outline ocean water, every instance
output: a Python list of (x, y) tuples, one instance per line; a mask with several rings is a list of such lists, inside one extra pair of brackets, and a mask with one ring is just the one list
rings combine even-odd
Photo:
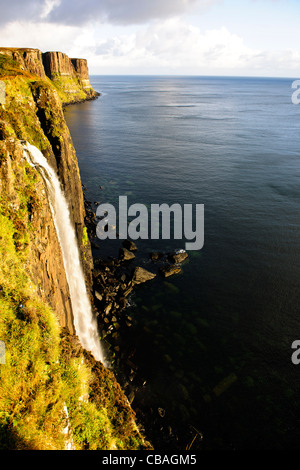
[[(292, 342), (300, 337), (300, 107), (291, 103), (292, 79), (198, 77), (93, 76), (91, 80), (94, 88), (102, 94), (98, 100), (68, 107), (65, 114), (77, 153), (82, 181), (87, 188), (86, 195), (91, 202), (113, 203), (117, 209), (119, 196), (128, 195), (128, 204), (205, 204), (205, 242), (202, 250), (190, 252), (181, 274), (165, 279), (159, 276), (137, 289), (132, 297), (131, 315), (134, 323), (126, 339), (134, 352), (133, 359), (145, 384), (137, 394), (150, 418), (172, 437), (178, 427), (177, 448), (185, 449), (195, 436), (191, 449), (300, 449), (300, 366), (292, 363)], [(151, 251), (167, 251), (184, 247), (185, 240), (137, 240), (138, 251), (136, 263), (150, 270), (156, 269), (149, 257)], [(119, 241), (101, 241), (98, 255), (118, 256)]]

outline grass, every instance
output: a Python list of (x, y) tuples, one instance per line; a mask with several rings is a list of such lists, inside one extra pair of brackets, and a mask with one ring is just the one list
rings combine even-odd
[[(61, 422), (62, 396), (59, 400), (60, 387), (57, 387), (59, 374), (57, 365), (59, 346), (59, 328), (58, 323), (49, 306), (44, 304), (39, 298), (35, 286), (27, 275), (24, 260), (26, 256), (26, 248), (21, 248), (15, 236), (18, 232), (15, 225), (8, 217), (0, 214), (0, 309), (1, 313), (0, 322), (0, 336), (6, 347), (5, 364), (0, 366), (0, 419), (2, 431), (0, 435), (0, 448), (9, 448), (12, 444), (11, 440), (17, 441), (12, 448), (46, 448), (63, 447), (54, 428)], [(51, 413), (48, 412), (50, 404), (52, 409)]]
[(51, 80), (57, 91), (62, 103), (66, 104), (86, 99), (86, 94), (80, 85), (79, 80), (75, 77), (61, 75), (58, 73), (53, 73), (51, 79)]
[(10, 77), (22, 74), (19, 64), (18, 64), (8, 55), (0, 53), (0, 78), (7, 76), (11, 76)]
[(10, 138), (14, 138), (31, 141), (41, 149), (45, 149), (49, 143), (42, 130), (40, 124), (36, 111), (36, 106), (31, 89), (33, 82), (34, 84), (36, 79), (21, 75), (10, 78), (3, 78), (6, 88), (6, 100), (5, 107), (0, 109), (0, 138), (5, 139)]

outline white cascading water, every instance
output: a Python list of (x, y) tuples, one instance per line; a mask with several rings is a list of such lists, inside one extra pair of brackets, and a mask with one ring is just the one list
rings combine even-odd
[(23, 144), (24, 148), (24, 154), (28, 162), (39, 170), (46, 182), (52, 214), (56, 230), (61, 247), (63, 256), (65, 270), (68, 283), (71, 300), (74, 322), (76, 333), (83, 347), (92, 353), (95, 359), (104, 363), (104, 359), (102, 351), (96, 318), (93, 314), (88, 296), (81, 264), (77, 240), (74, 228), (71, 222), (68, 204), (61, 188), (60, 182), (55, 172), (49, 165), (46, 159), (40, 151), (34, 146), (27, 142)]

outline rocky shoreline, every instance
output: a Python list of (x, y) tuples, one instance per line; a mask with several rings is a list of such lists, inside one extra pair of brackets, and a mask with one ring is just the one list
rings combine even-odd
[(93, 101), (97, 99), (101, 96), (101, 93), (97, 92), (98, 91), (93, 91), (93, 94), (87, 96), (87, 97), (80, 99), (74, 99), (74, 101), (66, 102), (62, 102), (62, 104), (63, 110), (68, 107), (72, 105), (74, 105), (82, 103), (89, 101)]
[[(132, 262), (136, 256), (137, 247), (131, 240), (120, 240), (119, 257), (103, 259), (93, 254), (94, 261), (93, 282), (93, 303), (97, 317), (103, 346), (110, 366), (123, 389), (145, 432), (148, 440), (154, 439), (162, 445), (164, 449), (176, 448), (178, 439), (173, 431), (173, 426), (164, 419), (165, 414), (163, 409), (158, 409), (154, 414), (146, 404), (145, 395), (143, 391), (146, 380), (140, 374), (139, 368), (134, 361), (135, 350), (134, 345), (127, 344), (128, 331), (133, 325), (134, 320), (130, 314), (131, 298), (137, 285), (149, 282), (158, 276), (163, 280), (167, 277), (181, 273), (181, 264), (188, 258), (188, 254), (183, 250), (171, 253), (155, 252), (147, 254), (152, 262), (151, 272), (139, 266), (133, 266)], [(96, 228), (98, 220), (93, 210), (91, 202), (84, 197), (86, 214), (85, 223), (93, 252), (99, 248), (97, 243)], [(87, 189), (83, 185), (83, 190)]]

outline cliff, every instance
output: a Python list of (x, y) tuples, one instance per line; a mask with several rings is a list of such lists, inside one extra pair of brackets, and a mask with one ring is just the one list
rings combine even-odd
[[(69, 131), (64, 118), (60, 93), (49, 79), (45, 80), (41, 79), (42, 54), (35, 50), (16, 50), (5, 49), (5, 56), (0, 48), (0, 67), (2, 55), (2, 72), (0, 78), (5, 84), (6, 93), (5, 106), (1, 113), (2, 119), (0, 123), (0, 138), (7, 144), (7, 139), (27, 140), (41, 150), (53, 168), (57, 171), (63, 186), (70, 208), (71, 216), (77, 233), (83, 266), (87, 280), (91, 282), (91, 273), (93, 263), (88, 239), (84, 244), (84, 224), (85, 210), (81, 183), (76, 154)], [(68, 103), (76, 101), (78, 95), (76, 91), (75, 97), (70, 95)], [(35, 75), (34, 71), (39, 71), (39, 75)]]
[[(22, 142), (26, 141), (38, 148), (58, 174), (70, 207), (71, 217), (75, 227), (88, 290), (91, 292), (93, 263), (89, 241), (86, 235), (84, 202), (76, 154), (63, 114), (63, 104), (96, 97), (97, 93), (90, 87), (86, 61), (71, 59), (60, 53), (42, 53), (35, 49), (0, 49), (0, 80), (5, 86), (5, 97), (0, 97), (0, 338), (6, 346), (5, 358), (0, 357), (0, 449), (137, 449), (147, 447), (135, 422), (135, 415), (113, 374), (81, 347), (75, 332), (68, 284), (64, 270), (61, 250), (52, 216), (46, 186), (40, 173), (28, 163), (24, 155)], [(66, 88), (72, 83), (76, 89)]]
[(49, 78), (56, 89), (63, 104), (69, 104), (97, 98), (99, 95), (92, 87), (89, 80), (89, 76), (88, 67), (86, 59), (81, 59), (77, 58), (71, 59), (65, 54), (61, 52), (52, 51), (43, 53), (39, 50), (26, 48), (21, 49), (11, 48), (0, 48), (0, 54), (5, 55), (19, 65), (21, 70), (37, 76), (43, 80)]
[(37, 49), (29, 49), (23, 48), (19, 49), (15, 48), (1, 48), (0, 53), (7, 56), (12, 59), (15, 63), (19, 64), (22, 71), (26, 71), (39, 77), (45, 80), (46, 76), (42, 60), (42, 52)]
[(52, 81), (67, 97), (62, 100), (67, 103), (72, 102), (76, 102), (88, 99), (94, 99), (98, 94), (93, 90), (89, 81), (89, 77), (87, 61), (84, 59), (70, 59), (67, 55), (60, 52), (45, 52), (42, 56), (45, 72), (46, 74)]

